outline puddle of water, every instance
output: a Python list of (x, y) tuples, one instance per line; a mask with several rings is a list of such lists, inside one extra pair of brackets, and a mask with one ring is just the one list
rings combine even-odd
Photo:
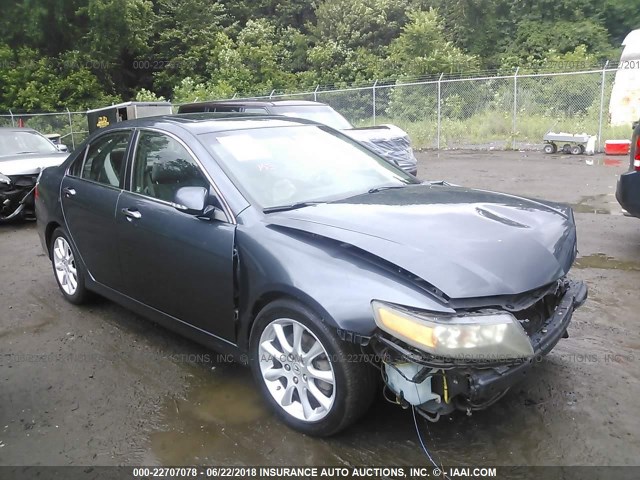
[(151, 434), (151, 446), (154, 455), (165, 465), (216, 464), (234, 464), (241, 457), (245, 463), (265, 464), (265, 459), (262, 453), (245, 444), (261, 421), (270, 415), (266, 408), (254, 383), (249, 369), (234, 365), (218, 365), (212, 366), (186, 365), (188, 387), (185, 398), (171, 397), (166, 399), (163, 408), (163, 423), (167, 426), (163, 430)]
[(596, 158), (590, 157), (585, 160), (586, 165), (600, 165), (612, 167), (620, 167), (624, 164), (628, 164), (628, 153), (625, 159), (624, 156), (620, 158), (611, 158), (607, 157), (603, 158)]
[(604, 165), (607, 166), (613, 166), (615, 167), (620, 166), (622, 165), (622, 161), (621, 159), (605, 158), (603, 162)]
[(576, 268), (582, 268), (615, 269), (627, 271), (640, 271), (640, 263), (629, 261), (618, 260), (603, 253), (597, 253), (590, 255), (581, 257), (576, 260), (575, 265)]
[(239, 367), (227, 367), (222, 371), (226, 373), (209, 375), (208, 381), (200, 382), (196, 376), (197, 387), (190, 390), (186, 399), (174, 400), (177, 415), (185, 415), (204, 424), (219, 426), (240, 426), (250, 424), (268, 415), (248, 369)]
[(577, 213), (582, 213), (605, 214), (611, 214), (611, 210), (605, 208), (595, 207), (590, 205), (582, 204), (571, 204), (572, 209)]
[[(248, 368), (226, 364), (212, 370), (203, 366), (186, 366), (188, 389), (185, 398), (171, 397), (166, 399), (163, 408), (164, 428), (150, 434), (151, 450), (145, 464), (181, 465), (419, 465), (428, 463), (417, 438), (411, 412), (377, 399), (365, 417), (340, 435), (326, 439), (312, 438), (293, 431), (280, 422), (265, 406)], [(419, 420), (423, 439), (438, 462), (446, 464), (485, 464), (489, 465), (518, 464), (561, 464), (565, 461), (587, 463), (601, 460), (603, 452), (591, 452), (585, 458), (581, 447), (573, 448), (574, 442), (565, 440), (580, 438), (581, 420), (588, 418), (567, 401), (564, 390), (557, 390), (551, 385), (565, 382), (560, 367), (544, 361), (529, 379), (488, 410), (475, 413), (471, 418), (460, 412), (433, 425)]]
[(604, 194), (598, 195), (582, 196), (579, 201), (570, 205), (576, 213), (608, 214), (612, 213), (607, 201), (608, 195)]

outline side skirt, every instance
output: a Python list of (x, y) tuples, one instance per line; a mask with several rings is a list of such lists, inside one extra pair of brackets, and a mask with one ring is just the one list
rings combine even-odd
[(228, 355), (236, 362), (243, 364), (248, 364), (247, 357), (243, 351), (236, 345), (228, 341), (189, 324), (175, 317), (166, 314), (152, 307), (146, 305), (136, 300), (97, 282), (91, 278), (87, 278), (86, 281), (88, 289), (164, 327), (187, 338), (224, 355)]

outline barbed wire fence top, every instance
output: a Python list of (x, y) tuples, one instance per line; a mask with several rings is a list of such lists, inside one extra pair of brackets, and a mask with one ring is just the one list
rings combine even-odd
[[(617, 68), (605, 67), (574, 72), (540, 73), (523, 73), (518, 70), (508, 75), (439, 75), (418, 79), (406, 79), (402, 81), (383, 81), (343, 88), (319, 86), (312, 90), (297, 92), (276, 92), (248, 97), (235, 96), (226, 100), (270, 99), (275, 100), (311, 100), (328, 104), (343, 115), (355, 126), (394, 124), (407, 131), (416, 149), (515, 149), (532, 150), (542, 148), (544, 134), (549, 131), (598, 135), (598, 150), (602, 150), (605, 140), (617, 138), (630, 138), (629, 125), (615, 126), (610, 125), (609, 105)], [(86, 112), (67, 111), (52, 113), (13, 113), (0, 114), (0, 127), (21, 125), (47, 133), (61, 133), (63, 142), (73, 149), (85, 140), (88, 134)]]

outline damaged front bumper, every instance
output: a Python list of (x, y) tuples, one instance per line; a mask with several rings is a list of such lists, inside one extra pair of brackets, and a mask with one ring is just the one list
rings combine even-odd
[(21, 175), (17, 176), (8, 177), (12, 183), (0, 183), (0, 222), (13, 220), (33, 211), (34, 201), (34, 192), (37, 179), (37, 175)]
[[(386, 384), (397, 402), (405, 406), (413, 405), (431, 419), (435, 420), (442, 414), (447, 414), (457, 409), (469, 412), (486, 408), (498, 400), (515, 384), (524, 378), (532, 366), (553, 349), (561, 338), (568, 337), (567, 330), (574, 311), (587, 300), (587, 288), (584, 282), (561, 280), (554, 298), (554, 305), (549, 315), (536, 321), (534, 331), (526, 331), (534, 352), (532, 357), (506, 361), (482, 361), (469, 358), (445, 358), (432, 356), (381, 332), (371, 338), (370, 343), (378, 358), (384, 359), (381, 365)], [(528, 309), (517, 317), (522, 322), (528, 322), (527, 313), (533, 310)], [(538, 302), (549, 301), (542, 298)]]

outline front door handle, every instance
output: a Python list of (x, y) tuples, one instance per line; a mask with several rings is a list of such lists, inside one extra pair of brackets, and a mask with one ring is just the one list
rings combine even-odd
[(63, 192), (67, 198), (68, 197), (75, 196), (76, 194), (76, 190), (72, 188), (66, 187), (64, 189), (63, 187)]
[(127, 217), (131, 219), (139, 219), (143, 216), (142, 215), (139, 211), (135, 210), (131, 210), (127, 208), (122, 208), (122, 213)]

